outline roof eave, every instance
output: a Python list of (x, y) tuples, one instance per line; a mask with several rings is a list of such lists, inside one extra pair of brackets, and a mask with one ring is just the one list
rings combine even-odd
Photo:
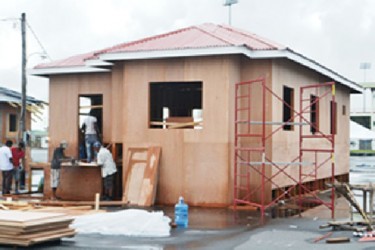
[(282, 50), (262, 51), (249, 51), (245, 54), (249, 57), (254, 59), (257, 58), (257, 59), (286, 58), (293, 61), (298, 63), (332, 79), (336, 82), (340, 83), (350, 88), (351, 93), (362, 93), (363, 89), (361, 86), (339, 74), (328, 68), (320, 64), (315, 61), (308, 58), (287, 48)]
[(362, 93), (363, 89), (361, 86), (328, 68), (323, 66), (315, 61), (308, 58), (287, 48), (283, 49), (265, 50), (254, 50), (250, 49), (244, 45), (239, 46), (208, 47), (200, 48), (194, 48), (147, 51), (143, 51), (107, 53), (100, 54), (94, 61), (88, 61), (85, 65), (73, 67), (45, 68), (34, 69), (30, 73), (37, 76), (45, 76), (63, 74), (85, 73), (102, 72), (110, 72), (110, 69), (92, 67), (89, 65), (106, 65), (108, 66), (112, 64), (111, 62), (116, 61), (150, 59), (157, 59), (168, 58), (185, 57), (208, 56), (219, 55), (242, 54), (252, 59), (263, 59), (286, 58), (298, 63), (332, 79), (337, 82), (342, 84), (350, 89), (352, 93)]
[(36, 76), (45, 76), (47, 77), (51, 75), (69, 74), (86, 73), (98, 73), (109, 72), (112, 70), (108, 69), (99, 68), (84, 66), (77, 66), (73, 67), (63, 67), (43, 68), (35, 68), (29, 71), (29, 74)]
[(304, 66), (314, 70), (332, 79), (337, 82), (349, 87), (352, 93), (362, 93), (363, 89), (361, 86), (313, 60), (293, 51), (288, 48), (275, 50), (252, 50), (245, 46), (226, 46), (224, 47), (194, 48), (169, 50), (143, 51), (129, 52), (107, 53), (99, 56), (100, 59), (106, 61), (132, 60), (143, 59), (156, 59), (178, 57), (187, 57), (200, 56), (234, 54), (243, 54), (252, 59), (262, 59), (285, 58), (296, 62)]

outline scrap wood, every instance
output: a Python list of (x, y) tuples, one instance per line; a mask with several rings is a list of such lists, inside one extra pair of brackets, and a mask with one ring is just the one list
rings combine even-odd
[(372, 231), (373, 229), (371, 222), (367, 214), (358, 203), (352, 191), (347, 183), (344, 183), (336, 182), (332, 184), (328, 184), (331, 186), (333, 185), (336, 191), (343, 195), (349, 202), (360, 214), (365, 221), (368, 227), (368, 230)]
[(346, 237), (337, 237), (333, 238), (330, 238), (326, 239), (326, 243), (345, 243), (350, 242), (350, 238)]
[(331, 236), (333, 232), (329, 232), (325, 234), (316, 238), (315, 238), (313, 242), (315, 243), (320, 241), (326, 238)]
[[(362, 226), (365, 224), (361, 221), (356, 222), (352, 221), (330, 221), (326, 224), (320, 225), (319, 228), (322, 229), (328, 228), (332, 226), (333, 230), (344, 230), (355, 231), (357, 232), (362, 231), (366, 229), (366, 227)], [(367, 225), (366, 222), (365, 225)]]
[[(95, 205), (95, 201), (30, 201), (29, 203), (34, 205), (51, 206), (63, 207), (66, 206), (93, 206)], [(100, 205), (101, 207), (112, 206), (125, 206), (129, 203), (121, 201), (100, 201)]]
[(257, 207), (253, 206), (245, 205), (247, 206), (237, 205), (236, 206), (230, 205), (232, 206), (227, 207), (232, 210), (249, 211), (257, 211), (258, 209)]
[(8, 210), (10, 209), (6, 206), (2, 204), (0, 204), (0, 208), (4, 210)]

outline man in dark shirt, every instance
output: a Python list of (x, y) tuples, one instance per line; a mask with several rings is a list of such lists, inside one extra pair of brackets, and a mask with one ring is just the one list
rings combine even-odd
[(57, 190), (60, 180), (60, 175), (61, 163), (65, 161), (69, 161), (74, 160), (70, 157), (65, 156), (64, 150), (67, 148), (67, 143), (66, 141), (62, 141), (59, 147), (58, 147), (54, 150), (53, 157), (51, 163), (51, 178), (52, 196), (52, 200), (56, 200), (57, 198), (56, 194)]

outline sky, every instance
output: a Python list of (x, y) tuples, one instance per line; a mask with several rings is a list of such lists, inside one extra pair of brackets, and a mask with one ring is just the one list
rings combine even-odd
[[(57, 0), (0, 0), (0, 85), (16, 90), (21, 91), (21, 34), (20, 21), (21, 13), (26, 13), (27, 22), (30, 28), (27, 29), (27, 69), (49, 60), (40, 56), (44, 50), (53, 61), (71, 56), (100, 49), (117, 44), (147, 37), (202, 23), (229, 24), (229, 8), (223, 6), (224, 0)], [(286, 46), (318, 62), (355, 82), (375, 81), (375, 14), (375, 0), (237, 0), (239, 2), (231, 7), (231, 25), (251, 32)], [(48, 101), (48, 79), (28, 75), (27, 94), (42, 100)], [(371, 68), (366, 70), (360, 69), (360, 63), (371, 63)]]

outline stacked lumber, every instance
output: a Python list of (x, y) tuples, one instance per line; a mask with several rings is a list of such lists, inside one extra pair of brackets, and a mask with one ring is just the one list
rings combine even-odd
[(5, 210), (28, 210), (33, 208), (33, 206), (28, 203), (29, 202), (23, 201), (12, 201), (0, 200), (0, 209)]
[(63, 237), (71, 237), (75, 235), (75, 230), (69, 227), (73, 220), (72, 218), (60, 213), (49, 213), (9, 210), (0, 211), (0, 244), (22, 246), (28, 246), (48, 241), (60, 239)]

